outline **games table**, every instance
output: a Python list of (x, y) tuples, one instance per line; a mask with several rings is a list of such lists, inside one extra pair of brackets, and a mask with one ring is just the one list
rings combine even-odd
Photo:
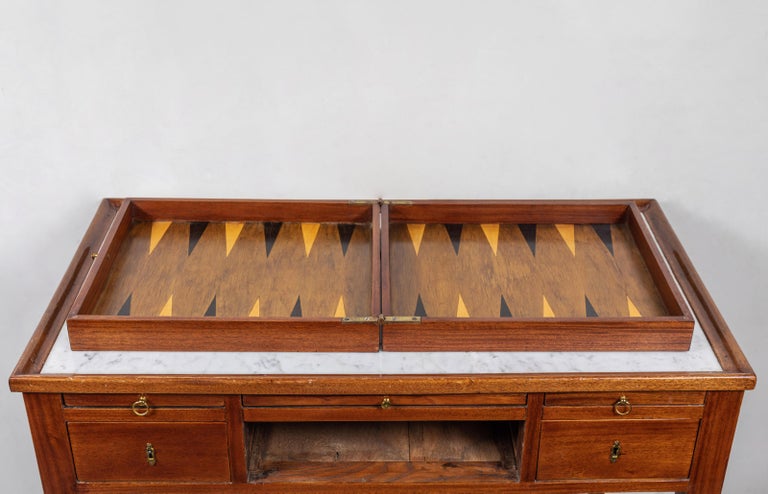
[(50, 305), (9, 381), (13, 391), (23, 392), (45, 492), (414, 492), (604, 492), (633, 491), (720, 492), (744, 390), (753, 389), (756, 378), (656, 201), (280, 201), (169, 199), (107, 199), (102, 202)]

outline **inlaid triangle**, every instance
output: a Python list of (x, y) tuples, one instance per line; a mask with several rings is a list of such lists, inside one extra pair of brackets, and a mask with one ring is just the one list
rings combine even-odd
[(527, 243), (529, 248), (535, 257), (536, 251), (536, 238), (537, 224), (519, 224), (518, 226), (521, 232)]
[(337, 226), (343, 254), (346, 255), (348, 247), (355, 229), (355, 224), (347, 224), (341, 223)]
[(489, 243), (495, 256), (497, 254), (499, 233), (500, 229), (500, 224), (480, 224), (481, 228), (485, 236)]
[(342, 295), (339, 299), (334, 316), (335, 317), (346, 317), (346, 313), (343, 299)]
[(612, 243), (611, 224), (593, 224), (592, 226), (594, 230), (611, 254), (614, 255), (613, 242)]
[(511, 311), (503, 295), (501, 296), (500, 309), (500, 317), (512, 317)]
[(313, 245), (315, 241), (320, 227), (320, 223), (302, 223), (301, 226), (305, 249), (306, 256), (308, 257), (312, 249)]
[(459, 293), (458, 300), (456, 317), (460, 317), (465, 318), (469, 317), (469, 314), (466, 306), (461, 295)]
[(173, 296), (174, 295), (171, 295), (162, 309), (158, 315), (160, 316), (167, 317), (172, 316)]
[(257, 298), (249, 313), (248, 317), (260, 317), (260, 299)]
[(423, 317), (427, 316), (422, 300), (420, 295), (419, 294), (417, 301), (416, 307), (414, 313), (415, 316)]
[(299, 295), (290, 315), (292, 317), (302, 317), (302, 311), (300, 297)]
[(555, 317), (555, 315), (551, 307), (546, 298), (546, 296), (543, 296), (543, 317)]
[(204, 316), (208, 317), (212, 317), (216, 316), (216, 306), (217, 308), (216, 301), (216, 297), (215, 295), (211, 302), (204, 315)]
[(149, 254), (151, 254), (166, 232), (170, 226), (172, 222), (170, 221), (154, 221), (151, 226), (150, 239), (149, 250)]
[(575, 229), (573, 224), (556, 224), (555, 226), (561, 236), (574, 256), (575, 256), (576, 252), (575, 239)]
[(418, 255), (423, 236), (425, 229), (426, 224), (407, 224), (407, 228), (413, 245), (417, 256)]
[(638, 309), (632, 301), (629, 296), (627, 296), (627, 300), (628, 306), (629, 317), (642, 317), (642, 315)]
[(598, 315), (590, 301), (586, 295), (585, 296), (585, 304), (586, 316), (589, 317), (598, 317)]
[(241, 232), (245, 224), (241, 222), (226, 222), (225, 225), (226, 251), (226, 255), (229, 255)]
[(444, 224), (446, 230), (451, 240), (455, 252), (458, 256), (460, 246), (461, 236), (463, 224)]
[(282, 222), (265, 222), (264, 225), (265, 242), (266, 252), (266, 256), (269, 257), (271, 251), (277, 238), (282, 226)]
[(120, 309), (117, 315), (121, 316), (125, 316), (130, 315), (131, 303), (132, 295), (133, 294), (129, 295)]
[(188, 255), (191, 254), (195, 247), (199, 241), (208, 225), (208, 222), (191, 222), (189, 229), (189, 236)]

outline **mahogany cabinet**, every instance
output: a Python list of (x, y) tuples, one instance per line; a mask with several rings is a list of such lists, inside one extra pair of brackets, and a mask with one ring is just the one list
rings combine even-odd
[(389, 201), (348, 202), (152, 200), (103, 200), (48, 308), (11, 377), (10, 389), (23, 393), (44, 490), (51, 493), (314, 492), (720, 492), (744, 391), (754, 388), (757, 379), (655, 200), (600, 201)]

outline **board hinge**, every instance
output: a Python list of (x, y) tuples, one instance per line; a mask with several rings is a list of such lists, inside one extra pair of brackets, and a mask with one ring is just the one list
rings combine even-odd
[(377, 323), (381, 324), (388, 323), (421, 323), (421, 316), (385, 316), (381, 314), (377, 316), (368, 316), (348, 317), (342, 318), (342, 323)]

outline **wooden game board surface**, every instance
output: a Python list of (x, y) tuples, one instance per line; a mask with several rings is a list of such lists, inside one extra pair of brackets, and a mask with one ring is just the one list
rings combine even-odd
[(393, 223), (390, 228), (391, 306), (394, 314), (436, 317), (521, 318), (647, 317), (664, 316), (669, 314), (626, 223), (605, 224), (441, 224)]
[(106, 283), (92, 312), (97, 315), (200, 317), (341, 317), (370, 314), (371, 309), (371, 225), (357, 223), (136, 221), (134, 221), (123, 241)]

